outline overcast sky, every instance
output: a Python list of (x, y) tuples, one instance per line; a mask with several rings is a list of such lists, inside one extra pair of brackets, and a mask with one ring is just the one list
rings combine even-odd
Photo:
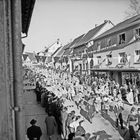
[(129, 0), (36, 0), (36, 1), (32, 17), (31, 22), (29, 29), (28, 37), (26, 39), (22, 39), (26, 46), (25, 51), (37, 52), (41, 50), (46, 46), (48, 46), (47, 47), (53, 43), (59, 38), (63, 45), (69, 42), (76, 37), (77, 37), (82, 34), (95, 27), (95, 24), (100, 25), (98, 24), (102, 24), (105, 20), (110, 20), (115, 24), (116, 24), (122, 21), (126, 17), (125, 12), (128, 9), (129, 5)]

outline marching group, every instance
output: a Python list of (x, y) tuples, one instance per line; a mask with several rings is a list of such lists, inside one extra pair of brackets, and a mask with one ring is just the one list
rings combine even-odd
[[(135, 140), (139, 139), (140, 127), (140, 108), (137, 109), (133, 104), (139, 104), (140, 100), (139, 96), (140, 92), (136, 85), (133, 85), (129, 82), (121, 86), (116, 82), (106, 77), (91, 77), (83, 79), (66, 72), (60, 72), (53, 69), (41, 70), (33, 69), (36, 81), (36, 88), (35, 90), (37, 102), (41, 104), (42, 107), (44, 107), (47, 114), (45, 121), (46, 124), (47, 134), (50, 140), (60, 139), (62, 138), (71, 140), (79, 137), (82, 139), (87, 139), (86, 131), (82, 125), (82, 122), (84, 122), (83, 118), (87, 119), (92, 124), (92, 120), (96, 114), (108, 114), (111, 107), (116, 117), (116, 127), (117, 129), (120, 125), (122, 132), (127, 126), (130, 137), (131, 140)], [(123, 115), (124, 107), (124, 103), (127, 103), (132, 106), (127, 121), (127, 125), (128, 126), (124, 125)], [(66, 106), (66, 101), (70, 101), (74, 103), (80, 111), (80, 115), (76, 115), (75, 110), (68, 112), (68, 109), (72, 106)], [(27, 137), (31, 140), (29, 130), (27, 130)], [(35, 124), (36, 120), (32, 120), (30, 124)], [(42, 133), (40, 131), (38, 139), (41, 137)]]

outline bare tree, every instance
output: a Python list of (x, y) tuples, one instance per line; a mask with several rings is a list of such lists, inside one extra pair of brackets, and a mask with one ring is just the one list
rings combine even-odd
[(130, 3), (129, 8), (126, 12), (125, 10), (126, 18), (134, 17), (133, 16), (140, 14), (140, 0), (130, 0)]

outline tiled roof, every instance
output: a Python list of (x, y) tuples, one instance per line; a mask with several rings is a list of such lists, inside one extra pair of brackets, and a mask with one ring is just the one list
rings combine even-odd
[(30, 52), (25, 52), (25, 55), (26, 53), (31, 61), (36, 61), (35, 54)]
[(100, 35), (96, 38), (95, 39), (95, 40), (106, 36), (116, 32), (127, 28), (137, 24), (140, 24), (140, 14), (138, 15), (133, 17), (122, 22), (118, 24), (112, 28), (108, 30), (102, 34)]
[(81, 38), (79, 42), (75, 44), (75, 47), (85, 44), (91, 40), (92, 40), (95, 35), (101, 30), (106, 23), (105, 21), (104, 23), (94, 28), (89, 31)]
[(69, 48), (65, 49), (65, 50), (63, 54), (63, 55), (67, 55), (65, 56), (69, 55), (70, 49)]
[(51, 55), (53, 56), (62, 48), (60, 47), (56, 49), (56, 51)]
[(69, 46), (71, 44), (69, 43), (65, 45), (59, 50), (58, 51), (57, 55), (54, 57), (61, 57), (63, 55), (65, 48)]
[(80, 39), (86, 34), (83, 34), (74, 39), (72, 43), (70, 44), (69, 48), (73, 48), (75, 45), (76, 44), (80, 41)]
[(63, 55), (67, 55), (66, 56), (70, 54), (72, 50), (70, 49), (75, 47), (73, 46), (80, 41), (80, 39), (85, 35), (83, 34), (79, 36), (72, 41), (69, 45), (65, 47), (65, 51), (64, 51)]

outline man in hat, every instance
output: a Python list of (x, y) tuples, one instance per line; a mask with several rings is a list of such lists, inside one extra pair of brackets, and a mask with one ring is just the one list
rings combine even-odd
[(31, 127), (30, 126), (27, 130), (27, 136), (29, 140), (40, 140), (41, 135), (42, 137), (42, 132), (40, 127), (35, 125), (37, 121), (34, 119), (33, 119), (30, 121)]

